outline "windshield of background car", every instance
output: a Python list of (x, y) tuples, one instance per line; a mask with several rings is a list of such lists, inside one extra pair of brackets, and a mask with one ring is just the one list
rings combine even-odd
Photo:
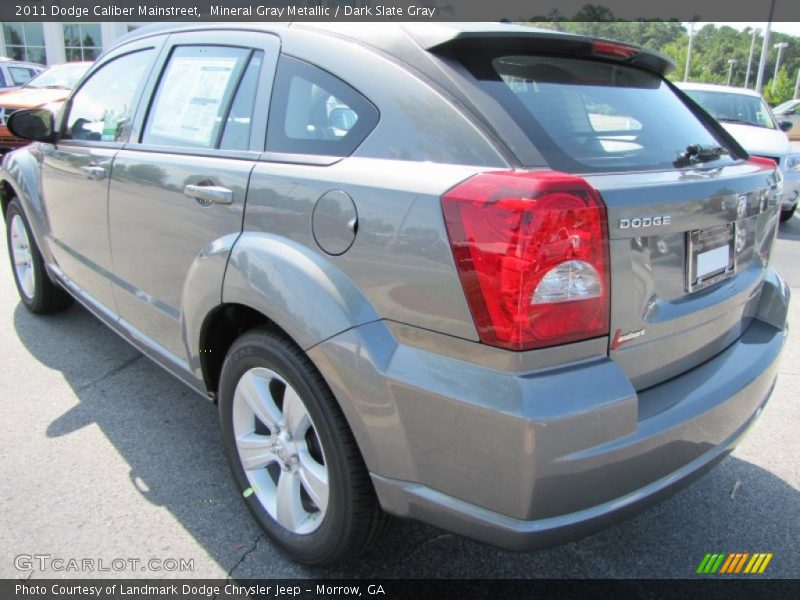
[(687, 94), (718, 120), (722, 122), (748, 125), (772, 129), (776, 128), (772, 118), (766, 105), (760, 97), (734, 93), (702, 90), (683, 90)]
[(64, 64), (54, 66), (47, 69), (29, 81), (24, 87), (30, 88), (73, 89), (80, 79), (88, 69), (89, 65)]
[(800, 106), (800, 101), (796, 100), (790, 100), (775, 107), (773, 110), (774, 113), (778, 114), (788, 110), (793, 109), (797, 110)]
[[(660, 76), (634, 67), (601, 61), (545, 56), (521, 55), (490, 56), (475, 53), (466, 64), (479, 79), (483, 88), (499, 102), (522, 129), (553, 169), (569, 172), (593, 172), (670, 169), (676, 167), (676, 160), (691, 144), (717, 148), (721, 144)], [(733, 161), (726, 154), (713, 161), (715, 166)]]

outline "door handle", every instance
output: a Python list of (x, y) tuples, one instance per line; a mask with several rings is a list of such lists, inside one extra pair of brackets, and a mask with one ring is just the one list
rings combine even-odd
[(80, 172), (86, 176), (90, 180), (95, 181), (104, 179), (107, 175), (105, 168), (99, 166), (93, 165), (86, 165), (79, 168)]
[(195, 185), (189, 184), (184, 187), (184, 194), (189, 197), (193, 198), (203, 205), (213, 204), (228, 205), (232, 204), (233, 200), (233, 192), (225, 187), (210, 185)]

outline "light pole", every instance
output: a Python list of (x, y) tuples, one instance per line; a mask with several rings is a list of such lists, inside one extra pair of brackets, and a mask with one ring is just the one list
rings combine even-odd
[(778, 76), (781, 58), (783, 50), (790, 45), (786, 42), (776, 43), (774, 47), (778, 50), (776, 62), (774, 75), (771, 86), (771, 91), (775, 94), (776, 81)]
[(755, 41), (760, 29), (754, 29), (751, 44), (748, 60), (744, 87), (748, 89), (752, 62), (754, 55)]
[(683, 81), (689, 81), (690, 70), (691, 62), (691, 57), (693, 44), (694, 32), (695, 20), (693, 17), (690, 27), (688, 44), (686, 62), (684, 74)]
[(728, 60), (729, 64), (729, 69), (727, 81), (727, 85), (729, 86), (731, 85), (733, 69), (734, 65), (737, 63), (737, 59), (730, 59)]
[(771, 0), (770, 5), (768, 20), (765, 31), (757, 74), (755, 90), (760, 94), (763, 88), (763, 79), (764, 71), (768, 57), (771, 24), (774, 13), (775, 4), (775, 0)]
[(794, 92), (793, 97), (793, 99), (800, 99), (800, 67), (799, 69)]

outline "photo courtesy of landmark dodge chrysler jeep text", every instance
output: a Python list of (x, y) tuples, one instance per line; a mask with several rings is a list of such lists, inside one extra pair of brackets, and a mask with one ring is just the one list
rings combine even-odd
[(35, 142), (5, 156), (0, 174), (9, 250), (21, 302), (34, 314), (63, 310), (74, 298), (157, 363), (218, 404), (223, 444), (235, 484), (254, 517), (274, 543), (300, 562), (329, 565), (360, 552), (382, 531), (386, 513), (414, 519), (505, 548), (525, 551), (584, 535), (679, 488), (727, 455), (762, 410), (770, 395), (785, 337), (789, 290), (768, 262), (778, 223), (782, 178), (773, 161), (749, 156), (711, 116), (663, 78), (672, 65), (659, 54), (613, 42), (502, 24), (367, 24), (251, 24), (148, 25), (130, 34), (95, 63), (56, 115), (42, 108), (14, 112), (7, 123), (13, 134)]

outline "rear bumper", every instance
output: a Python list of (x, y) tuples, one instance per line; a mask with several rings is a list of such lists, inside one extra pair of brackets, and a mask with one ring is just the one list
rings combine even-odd
[(789, 291), (775, 271), (768, 271), (756, 316), (741, 338), (722, 353), (678, 377), (637, 393), (616, 363), (603, 356), (560, 367), (521, 372), (506, 371), (470, 363), (398, 342), (382, 322), (355, 328), (317, 346), (309, 352), (341, 402), (364, 455), (383, 508), (390, 513), (419, 520), (505, 548), (523, 550), (551, 545), (591, 532), (654, 501), (694, 479), (728, 453), (762, 410), (772, 390), (784, 341)]

